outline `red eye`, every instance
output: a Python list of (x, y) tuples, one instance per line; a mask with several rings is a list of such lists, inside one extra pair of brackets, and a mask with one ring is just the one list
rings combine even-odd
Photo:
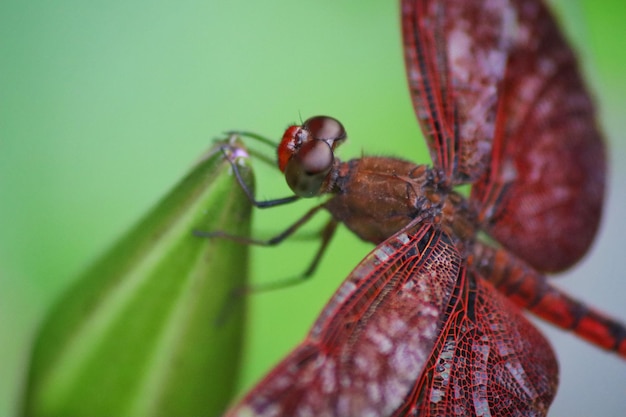
[(285, 132), (281, 141), (277, 149), (278, 166), (281, 172), (285, 172), (286, 165), (294, 154), (297, 152), (303, 141), (307, 137), (308, 133), (300, 126), (293, 125), (289, 127)]

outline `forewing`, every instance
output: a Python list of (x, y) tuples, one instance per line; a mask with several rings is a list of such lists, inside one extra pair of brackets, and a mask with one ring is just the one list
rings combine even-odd
[(380, 245), (357, 266), (324, 309), (307, 338), (228, 413), (228, 417), (277, 416), (293, 417), (316, 416), (320, 417), (389, 416), (402, 404), (422, 372), (448, 313), (455, 285), (462, 270), (460, 256), (448, 237), (433, 225), (421, 225), (398, 233)]
[(595, 121), (593, 104), (579, 74), (575, 57), (546, 8), (537, 0), (516, 0), (517, 27), (514, 46), (508, 64), (499, 104), (492, 162), (488, 172), (473, 189), (472, 197), (482, 208), (481, 218), (489, 233), (505, 246), (536, 268), (543, 271), (557, 271), (569, 267), (587, 251), (597, 231), (603, 202), (605, 175), (605, 156), (603, 142)]
[(510, 0), (402, 0), (402, 19), (405, 59), (410, 90), (415, 110), (428, 144), (435, 167), (441, 169), (447, 183), (454, 184), (474, 181), (483, 174), (488, 164), (494, 135), (499, 85), (503, 78), (515, 27), (516, 6)]

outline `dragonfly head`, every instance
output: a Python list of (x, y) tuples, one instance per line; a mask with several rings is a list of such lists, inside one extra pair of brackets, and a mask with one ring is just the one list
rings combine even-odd
[(315, 116), (305, 121), (301, 126), (295, 125), (288, 128), (285, 132), (277, 150), (279, 168), (285, 175), (286, 180), (289, 186), (295, 194), (301, 197), (312, 197), (324, 193), (324, 186), (328, 181), (335, 160), (334, 149), (346, 140), (347, 136), (343, 125), (336, 119), (326, 116)]

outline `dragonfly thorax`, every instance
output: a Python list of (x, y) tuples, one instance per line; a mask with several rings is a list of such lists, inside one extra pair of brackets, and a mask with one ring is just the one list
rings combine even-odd
[(429, 222), (440, 224), (452, 236), (458, 237), (464, 245), (472, 244), (478, 228), (476, 218), (465, 197), (436, 181), (439, 177), (433, 169), (425, 165), (418, 165), (401, 159), (386, 157), (364, 157), (338, 164), (333, 173), (329, 191), (333, 196), (323, 205), (336, 220), (343, 223), (362, 239), (378, 244), (413, 221)]

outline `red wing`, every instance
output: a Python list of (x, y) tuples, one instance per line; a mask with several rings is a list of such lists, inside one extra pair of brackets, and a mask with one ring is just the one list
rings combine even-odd
[(426, 137), (434, 165), (443, 171), (447, 183), (454, 184), (472, 182), (480, 177), (486, 169), (489, 161), (495, 128), (496, 110), (500, 82), (504, 77), (509, 49), (512, 42), (514, 20), (516, 11), (507, 0), (466, 0), (462, 1), (440, 0), (402, 0), (402, 20), (405, 56), (409, 85), (416, 113)]
[(558, 381), (558, 368), (556, 358), (548, 342), (508, 299), (494, 289), (492, 285), (481, 278), (468, 274), (461, 300), (443, 328), (424, 373), (403, 408), (395, 412), (393, 416), (542, 416), (546, 415), (556, 392)]
[(359, 264), (326, 306), (307, 338), (228, 413), (228, 417), (270, 416), (275, 417), (325, 416), (330, 417), (432, 415), (441, 408), (462, 415), (478, 415), (488, 406), (493, 412), (523, 410), (543, 415), (553, 396), (556, 384), (556, 364), (550, 348), (542, 337), (509, 302), (484, 283), (476, 283), (467, 273), (459, 253), (448, 236), (431, 224), (415, 226), (398, 233), (380, 245)]
[(503, 245), (541, 271), (557, 271), (569, 267), (587, 251), (597, 231), (603, 202), (605, 174), (605, 158), (603, 142), (595, 122), (593, 105), (581, 79), (573, 52), (567, 45), (548, 10), (537, 0), (516, 0), (517, 33), (509, 61), (499, 103), (492, 163), (488, 172), (473, 189), (472, 198), (482, 206), (481, 218), (487, 231)]

